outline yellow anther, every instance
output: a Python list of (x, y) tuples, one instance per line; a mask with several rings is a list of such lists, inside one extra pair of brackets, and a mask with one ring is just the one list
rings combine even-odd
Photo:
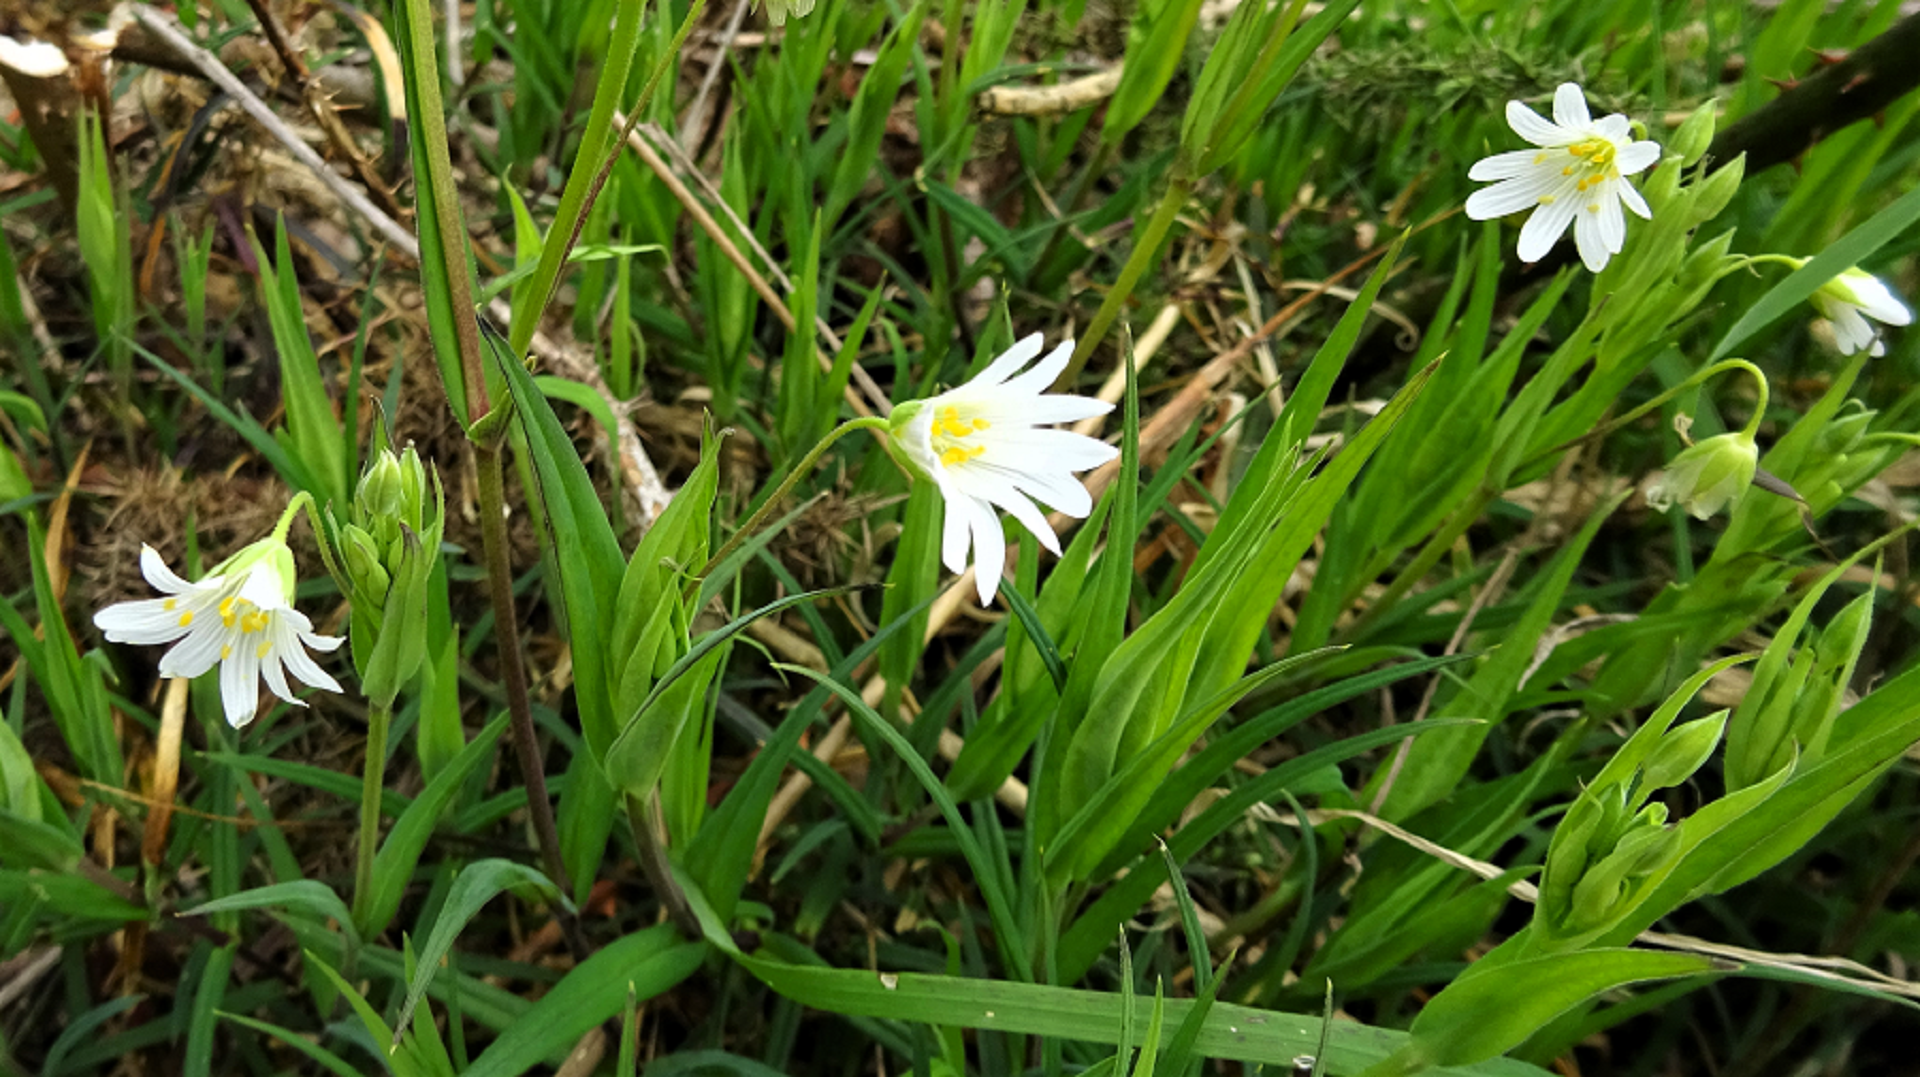
[(271, 649), (271, 643), (263, 642), (256, 648), (256, 657), (260, 659), (265, 659), (268, 655)]
[(1577, 166), (1569, 165), (1562, 169), (1562, 176), (1569, 176), (1573, 174)]
[(954, 446), (945, 450), (939, 458), (941, 465), (950, 467), (962, 463), (970, 457), (963, 447)]
[(1533, 162), (1536, 165), (1543, 163), (1548, 159), (1549, 153), (1543, 150), (1535, 155)]
[(269, 619), (265, 613), (249, 613), (240, 618), (240, 626), (243, 633), (249, 634), (260, 631), (265, 627)]
[(972, 421), (973, 430), (984, 430), (989, 428), (991, 424), (983, 418), (976, 417)]
[(1540, 195), (1537, 202), (1542, 205), (1551, 205), (1556, 201), (1556, 197), (1552, 195)]
[(231, 657), (232, 649), (230, 645), (223, 645), (221, 649), (221, 658), (223, 661)]
[(183, 611), (178, 620), (178, 625), (182, 627), (190, 626), (195, 615), (192, 610)]
[(171, 611), (175, 609), (177, 605), (177, 599), (173, 598), (168, 598), (163, 601), (162, 605), (163, 611)]
[(1597, 213), (1599, 212), (1601, 207), (1599, 203), (1591, 203), (1586, 207), (1590, 212)]

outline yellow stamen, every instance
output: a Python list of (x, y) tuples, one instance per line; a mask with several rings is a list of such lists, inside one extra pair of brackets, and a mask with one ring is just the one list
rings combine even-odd
[(1600, 209), (1600, 204), (1596, 202), (1597, 203), (1590, 203), (1586, 208), (1591, 212), (1598, 213)]
[(1562, 169), (1562, 176), (1569, 176), (1573, 174), (1577, 166), (1569, 165)]
[(1556, 197), (1551, 195), (1541, 195), (1538, 199), (1539, 204), (1544, 205), (1551, 205), (1556, 201)]
[(962, 463), (969, 458), (967, 451), (963, 447), (955, 446), (944, 451), (939, 458), (941, 465), (950, 467)]
[(221, 658), (223, 661), (231, 657), (232, 649), (230, 645), (223, 645), (221, 651)]
[(249, 634), (260, 631), (267, 625), (269, 618), (267, 614), (255, 612), (247, 614), (240, 619), (240, 626), (243, 633)]
[(1549, 153), (1543, 150), (1535, 155), (1533, 162), (1536, 165), (1543, 163), (1548, 159)]
[(978, 430), (984, 430), (989, 428), (991, 424), (983, 418), (976, 417), (972, 421), (973, 429)]
[(162, 605), (163, 611), (171, 611), (175, 609), (177, 605), (177, 599), (173, 598), (168, 598), (164, 600)]
[(178, 620), (178, 625), (182, 627), (190, 626), (195, 615), (192, 610), (183, 611)]
[(263, 642), (256, 648), (256, 657), (260, 659), (265, 659), (268, 655), (271, 649), (271, 643)]

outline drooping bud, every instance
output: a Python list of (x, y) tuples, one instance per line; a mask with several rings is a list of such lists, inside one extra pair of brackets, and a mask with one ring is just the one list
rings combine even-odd
[(1649, 486), (1645, 494), (1647, 504), (1662, 512), (1678, 503), (1697, 519), (1706, 520), (1739, 496), (1752, 482), (1758, 463), (1758, 448), (1751, 435), (1742, 431), (1723, 434), (1697, 443), (1677, 455)]

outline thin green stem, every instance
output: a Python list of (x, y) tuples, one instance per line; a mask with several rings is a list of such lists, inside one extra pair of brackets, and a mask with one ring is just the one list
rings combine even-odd
[(391, 702), (371, 702), (368, 713), (368, 729), (360, 812), (360, 821), (352, 911), (356, 920), (365, 925), (372, 898), (373, 868), (379, 832), (381, 794), (384, 790), (384, 775), (387, 752), (387, 742), (392, 712)]
[(458, 238), (466, 235), (459, 208), (459, 191), (453, 179), (439, 80), (431, 11), (427, 0), (406, 0), (405, 15), (410, 41), (428, 62), (417, 65), (413, 73), (422, 113), (412, 121), (419, 124), (420, 139), (428, 167), (422, 181), (430, 186), (433, 194), (430, 207), (441, 242), (449, 304), (461, 363), (466, 422), (476, 421), (490, 410), (471, 280), (465, 252), (457, 246)]
[[(290, 529), (293, 520), (300, 509), (305, 508), (311, 512), (315, 511), (315, 500), (310, 492), (303, 490), (298, 492), (292, 497), (278, 520), (272, 533), (273, 539), (284, 543)], [(325, 536), (315, 516), (314, 521), (316, 534)], [(321, 543), (324, 547), (324, 536)]]
[(1088, 328), (1079, 338), (1071, 359), (1056, 385), (1065, 385), (1077, 376), (1111, 327), (1142, 277), (1154, 261), (1162, 244), (1192, 188), (1192, 180), (1177, 166), (1160, 203)]
[(1728, 359), (1707, 367), (1623, 415), (1587, 433), (1534, 454), (1521, 464), (1523, 469), (1578, 445), (1604, 437), (1636, 421), (1686, 391), (1722, 373), (1736, 369), (1745, 371), (1754, 379), (1756, 386), (1756, 404), (1742, 433), (1751, 438), (1756, 434), (1765, 414), (1769, 400), (1769, 387), (1765, 375), (1753, 364), (1742, 359)]
[(703, 577), (715, 566), (721, 563), (749, 537), (762, 528), (777, 506), (803, 476), (811, 473), (827, 449), (847, 434), (860, 429), (886, 430), (890, 421), (877, 415), (849, 420), (832, 430), (791, 469), (781, 483), (748, 519), (706, 563), (690, 585), (686, 597), (690, 598), (698, 587), (698, 579)]

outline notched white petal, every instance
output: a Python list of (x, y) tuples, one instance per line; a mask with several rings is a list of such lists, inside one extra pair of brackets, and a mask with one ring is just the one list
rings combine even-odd
[(178, 599), (168, 598), (118, 603), (97, 612), (93, 619), (95, 625), (102, 630), (109, 642), (147, 645), (171, 642), (188, 633), (189, 627), (180, 623), (183, 607)]
[(1522, 138), (1538, 146), (1551, 148), (1567, 145), (1576, 140), (1569, 133), (1543, 118), (1520, 101), (1508, 101), (1506, 108), (1506, 118), (1511, 128)]
[(140, 556), (140, 565), (143, 575), (150, 585), (165, 594), (180, 594), (193, 589), (194, 585), (180, 577), (171, 570), (157, 552), (150, 546), (143, 544)]
[(1588, 126), (1592, 123), (1590, 114), (1583, 92), (1578, 85), (1570, 82), (1560, 84), (1555, 91), (1553, 110), (1555, 123), (1564, 128), (1579, 128)]
[(1618, 171), (1623, 175), (1634, 175), (1650, 167), (1660, 159), (1661, 149), (1658, 144), (1648, 141), (1639, 141), (1623, 145), (1617, 150), (1614, 163)]
[(1480, 159), (1473, 164), (1469, 171), (1469, 179), (1477, 181), (1491, 181), (1511, 178), (1525, 174), (1538, 168), (1540, 151), (1536, 149), (1506, 152)]

